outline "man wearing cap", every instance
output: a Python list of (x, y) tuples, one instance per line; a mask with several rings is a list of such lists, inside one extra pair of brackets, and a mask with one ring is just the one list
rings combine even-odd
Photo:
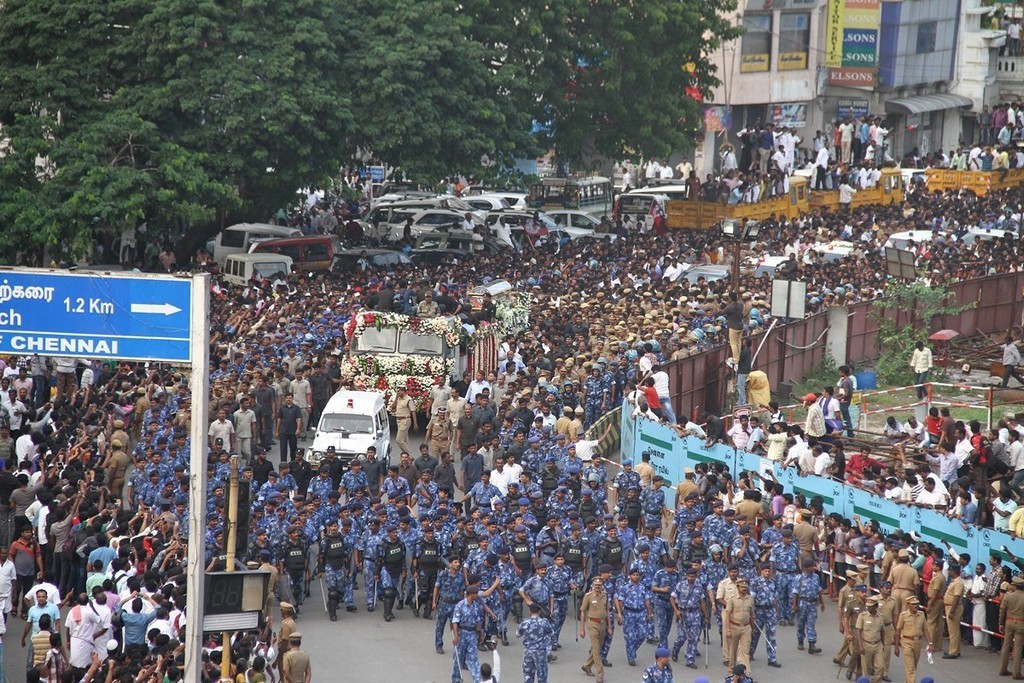
[(337, 519), (328, 519), (324, 536), (320, 543), (319, 561), (320, 565), (318, 572), (321, 579), (326, 575), (327, 603), (328, 613), (331, 621), (337, 621), (337, 609), (345, 595), (351, 563), (351, 550), (339, 530)]
[[(724, 680), (724, 683), (754, 683), (754, 681), (747, 673), (747, 667), (742, 664), (737, 664), (731, 668), (729, 673)], [(696, 683), (701, 683), (701, 678), (698, 678)], [(702, 679), (706, 682), (706, 678)]]
[(664, 477), (659, 474), (652, 477), (652, 484), (651, 488), (642, 488), (640, 495), (641, 504), (644, 514), (644, 519), (646, 524), (655, 524), (660, 525), (667, 512), (665, 504), (665, 492), (662, 486), (664, 482)]
[(311, 683), (312, 669), (308, 654), (301, 650), (302, 633), (295, 631), (288, 635), (289, 647), (282, 660), (283, 683)]
[(670, 599), (677, 622), (677, 634), (672, 647), (672, 660), (678, 662), (678, 654), (685, 643), (687, 647), (686, 654), (687, 667), (697, 669), (695, 661), (698, 651), (699, 640), (701, 633), (710, 623), (703, 585), (698, 579), (698, 570), (692, 566), (686, 572), (685, 581), (680, 581), (671, 592)]
[(680, 582), (680, 577), (675, 560), (666, 556), (660, 563), (664, 566), (655, 572), (651, 584), (657, 631), (658, 645), (667, 648), (674, 615), (671, 599), (672, 592)]
[(587, 676), (594, 676), (596, 671), (597, 683), (604, 683), (604, 669), (601, 651), (606, 635), (611, 631), (611, 612), (609, 608), (609, 597), (604, 588), (604, 580), (601, 575), (593, 579), (590, 591), (585, 594), (582, 599), (579, 618), (580, 628), (580, 637), (589, 637), (591, 645), (588, 656), (581, 668)]
[(591, 369), (591, 374), (587, 378), (584, 384), (584, 425), (589, 428), (599, 419), (606, 409), (607, 403), (610, 398), (609, 387), (602, 375), (602, 367), (596, 363)]
[(750, 588), (751, 594), (754, 598), (754, 628), (750, 650), (751, 658), (756, 651), (760, 637), (764, 635), (768, 666), (776, 668), (782, 667), (777, 660), (777, 651), (776, 628), (778, 621), (779, 589), (770, 564), (761, 564), (759, 575), (751, 581)]
[(754, 611), (754, 599), (749, 592), (749, 583), (746, 578), (740, 577), (736, 579), (736, 595), (727, 599), (723, 613), (724, 639), (728, 648), (728, 666), (732, 667), (739, 663), (749, 666), (751, 648), (752, 628), (755, 620)]
[(910, 557), (909, 552), (905, 547), (897, 552), (897, 562), (892, 568), (890, 574), (890, 580), (892, 584), (892, 596), (897, 601), (896, 612), (897, 616), (905, 610), (904, 602), (908, 597), (916, 596), (920, 582), (920, 575), (910, 564)]
[(450, 619), (466, 588), (465, 574), (461, 570), (461, 559), (457, 556), (452, 556), (448, 561), (448, 566), (446, 570), (439, 573), (433, 591), (431, 609), (436, 612), (435, 629), (435, 649), (438, 654), (443, 654), (443, 632), (446, 622)]
[(1009, 667), (1011, 651), (1013, 656), (1013, 674), (1014, 680), (1021, 680), (1022, 652), (1024, 652), (1024, 576), (1019, 575), (1012, 578), (1012, 586), (1000, 602), (998, 619), (999, 629), (1004, 635), (1003, 643), (1001, 651), (999, 676), (1009, 675)]
[(541, 605), (532, 602), (529, 607), (530, 617), (523, 621), (517, 628), (517, 635), (523, 639), (523, 677), (524, 683), (547, 683), (548, 677), (548, 669), (549, 653), (554, 643), (554, 630), (549, 620), (541, 614)]
[(942, 597), (943, 608), (949, 639), (948, 651), (942, 655), (944, 659), (952, 659), (959, 658), (961, 641), (960, 632), (960, 625), (963, 614), (964, 583), (961, 579), (962, 570), (959, 564), (951, 563), (948, 568), (949, 581)]
[(857, 650), (861, 652), (861, 671), (863, 675), (870, 676), (871, 683), (879, 683), (884, 672), (883, 660), (884, 640), (884, 618), (878, 611), (879, 599), (876, 595), (866, 599), (866, 610), (860, 613), (853, 625), (854, 635)]
[(299, 613), (298, 606), (304, 603), (305, 590), (308, 568), (307, 542), (300, 538), (300, 526), (290, 526), (286, 533), (287, 538), (278, 569), (281, 575), (287, 575), (291, 592), (291, 596), (295, 601), (295, 614)]
[(902, 648), (905, 673), (905, 683), (916, 683), (916, 670), (922, 651), (927, 647), (931, 647), (931, 643), (927, 642), (925, 614), (919, 610), (919, 600), (912, 596), (903, 601), (906, 608), (900, 615), (896, 624), (894, 650), (894, 654), (899, 658)]
[(809, 393), (801, 399), (807, 409), (807, 411), (804, 428), (804, 433), (808, 436), (819, 438), (826, 434), (826, 428), (825, 417), (821, 406), (818, 402), (818, 397), (813, 393)]
[(573, 418), (568, 426), (567, 437), (570, 441), (575, 442), (582, 438), (584, 431), (584, 423), (583, 419), (585, 415), (585, 408), (581, 405), (577, 405), (573, 410)]
[(112, 438), (108, 454), (101, 467), (107, 470), (106, 476), (110, 490), (115, 497), (121, 497), (124, 485), (126, 472), (131, 460), (124, 448), (126, 442), (118, 438)]
[(802, 562), (803, 572), (792, 588), (791, 595), (793, 602), (794, 611), (797, 615), (797, 629), (798, 649), (803, 651), (805, 637), (808, 642), (808, 654), (816, 654), (822, 651), (816, 647), (817, 635), (815, 627), (818, 607), (823, 613), (825, 608), (820, 579), (813, 560), (807, 559)]
[(612, 481), (612, 487), (616, 493), (615, 500), (611, 502), (617, 505), (619, 502), (619, 497), (632, 486), (640, 487), (641, 482), (639, 474), (632, 469), (633, 464), (632, 459), (626, 458), (621, 461), (622, 470), (616, 474)]
[(944, 614), (944, 607), (942, 597), (946, 589), (946, 579), (941, 570), (941, 564), (940, 549), (935, 550), (934, 570), (925, 590), (926, 603), (925, 610), (928, 633), (928, 638), (933, 644), (935, 649), (941, 647), (943, 638)]
[(389, 411), (395, 416), (397, 427), (396, 445), (404, 452), (412, 452), (408, 440), (410, 425), (414, 429), (418, 429), (415, 407), (412, 398), (408, 395), (404, 386), (399, 386), (389, 406)]
[[(854, 587), (853, 597), (847, 601), (840, 617), (844, 626), (843, 630), (850, 655), (850, 660), (847, 672), (847, 679), (851, 680), (866, 672), (862, 670), (861, 651), (856, 634), (856, 625), (859, 615), (866, 611), (867, 585), (862, 583), (857, 583)], [(860, 581), (859, 575), (854, 574), (855, 580)]]
[(465, 592), (465, 597), (455, 605), (451, 618), (453, 639), (453, 662), (452, 679), (453, 683), (461, 683), (462, 679), (460, 668), (464, 667), (469, 671), (474, 683), (481, 683), (480, 667), (478, 659), (477, 648), (480, 638), (486, 612), (495, 618), (493, 614), (478, 598), (479, 588), (475, 586), (468, 586)]
[(398, 527), (390, 524), (386, 529), (386, 536), (377, 548), (377, 578), (380, 582), (384, 607), (384, 618), (388, 623), (394, 619), (393, 609), (396, 599), (401, 597), (399, 593), (403, 583), (407, 578), (406, 560), (407, 554), (407, 547), (398, 536)]
[(657, 647), (654, 653), (655, 659), (655, 663), (645, 668), (642, 679), (643, 683), (673, 683), (674, 679), (669, 661), (669, 650), (665, 647)]
[(619, 626), (623, 626), (623, 630), (627, 659), (630, 666), (635, 666), (637, 650), (645, 639), (647, 630), (646, 623), (653, 619), (653, 612), (648, 591), (644, 585), (640, 583), (640, 568), (635, 566), (629, 570), (629, 580), (618, 589), (616, 595), (616, 608)]
[(880, 585), (878, 599), (878, 613), (882, 617), (883, 625), (882, 670), (881, 679), (889, 683), (889, 669), (891, 657), (891, 650), (894, 640), (895, 621), (898, 615), (896, 611), (897, 601), (892, 596), (892, 584), (888, 581), (883, 581)]
[(277, 665), (283, 681), (283, 657), (287, 652), (291, 644), (289, 639), (291, 634), (297, 631), (296, 624), (294, 618), (294, 608), (289, 602), (283, 601), (279, 604), (281, 619), (281, 623), (278, 633), (278, 641), (280, 649), (280, 655), (278, 659)]
[(795, 615), (789, 597), (800, 573), (799, 547), (793, 542), (793, 529), (786, 528), (781, 531), (781, 542), (772, 546), (769, 555), (775, 581), (778, 588), (778, 593), (782, 598), (779, 602), (779, 610), (780, 623), (792, 626)]

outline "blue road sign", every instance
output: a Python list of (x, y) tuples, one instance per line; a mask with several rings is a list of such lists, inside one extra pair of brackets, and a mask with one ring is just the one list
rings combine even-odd
[(1, 270), (0, 275), (0, 353), (20, 355), (32, 354), (107, 359), (146, 360), (185, 363), (190, 361), (192, 283), (190, 279), (147, 275), (72, 273), (36, 270)]

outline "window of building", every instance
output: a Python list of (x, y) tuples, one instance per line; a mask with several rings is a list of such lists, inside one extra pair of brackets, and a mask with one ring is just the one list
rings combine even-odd
[(931, 21), (922, 23), (918, 25), (916, 46), (916, 53), (920, 54), (931, 53), (935, 51), (937, 28), (937, 21)]
[(810, 13), (785, 13), (780, 16), (779, 45), (779, 53), (777, 59), (777, 70), (799, 70), (808, 68), (808, 56), (810, 40)]
[(772, 14), (746, 14), (743, 19), (745, 33), (741, 40), (741, 72), (764, 72), (769, 70), (771, 58), (772, 32)]

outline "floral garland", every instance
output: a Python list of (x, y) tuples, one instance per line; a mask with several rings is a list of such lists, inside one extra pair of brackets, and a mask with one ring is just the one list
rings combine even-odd
[(496, 312), (494, 324), (479, 323), (475, 328), (473, 333), (465, 335), (464, 341), (470, 348), (474, 348), (477, 343), (490, 336), (495, 335), (503, 337), (510, 334), (514, 335), (520, 333), (528, 327), (530, 312), (530, 297), (525, 293), (517, 292), (512, 295), (498, 300), (496, 304)]
[(344, 359), (342, 363), (343, 377), (347, 368), (352, 378), (358, 375), (370, 375), (374, 376), (383, 375), (447, 376), (451, 373), (455, 362), (454, 358), (447, 358), (406, 354), (392, 356), (369, 354), (364, 354)]
[(405, 315), (392, 312), (364, 311), (357, 314), (346, 323), (345, 330), (346, 340), (351, 341), (354, 337), (358, 336), (369, 326), (374, 326), (378, 330), (392, 326), (401, 331), (411, 331), (418, 334), (443, 336), (451, 347), (456, 346), (460, 342), (458, 327), (448, 318), (439, 316), (426, 318)]

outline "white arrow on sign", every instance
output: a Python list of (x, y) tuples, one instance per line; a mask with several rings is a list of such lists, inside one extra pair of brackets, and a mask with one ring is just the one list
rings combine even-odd
[(130, 309), (132, 313), (156, 314), (171, 315), (179, 312), (183, 310), (169, 303), (159, 304), (146, 304), (132, 303)]

